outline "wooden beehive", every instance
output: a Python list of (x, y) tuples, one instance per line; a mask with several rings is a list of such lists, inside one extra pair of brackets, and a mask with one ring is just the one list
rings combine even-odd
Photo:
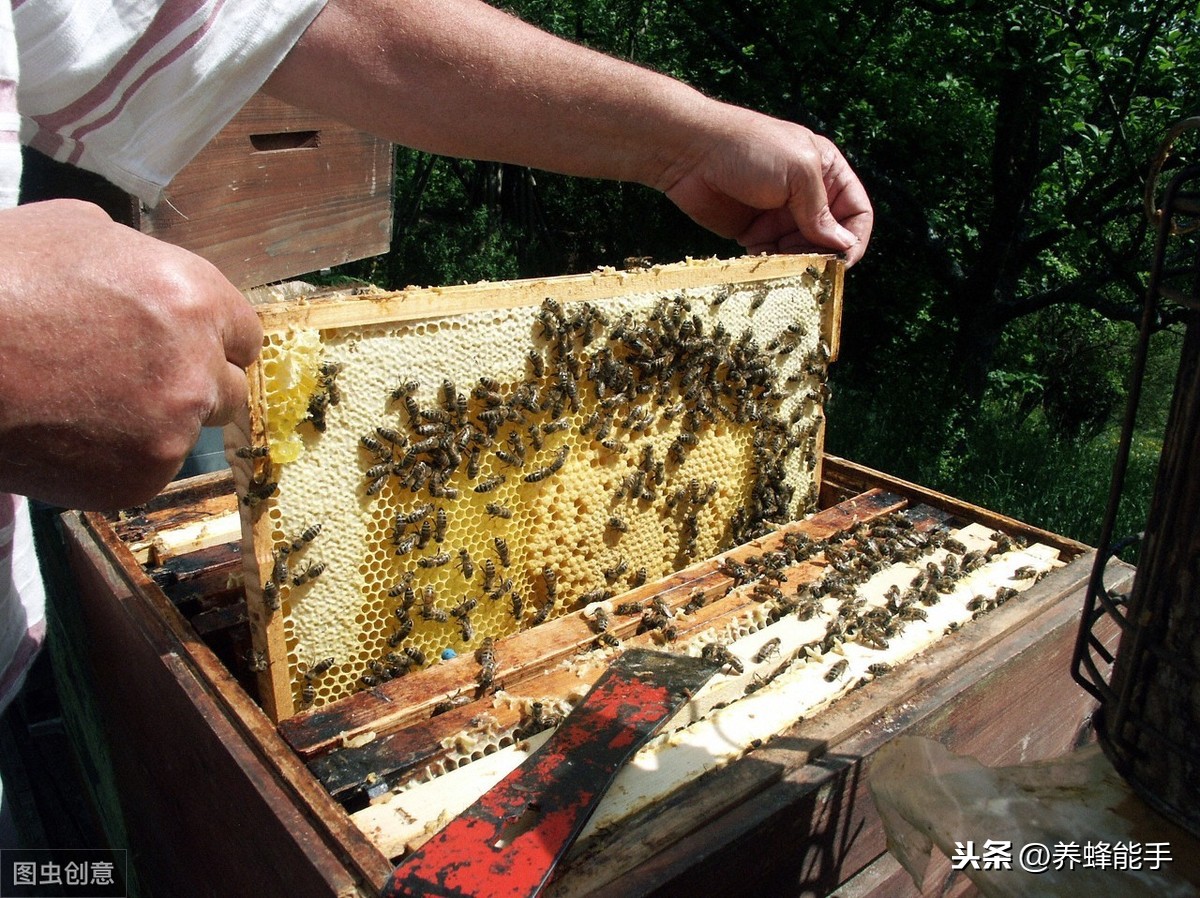
[(170, 183), (158, 205), (151, 209), (97, 175), (56, 162), (29, 150), (21, 189), (25, 202), (71, 196), (97, 203), (117, 221), (197, 253), (215, 264), (237, 287), (249, 288), (386, 252), (392, 239), (392, 144), (332, 119), (300, 109), (261, 93), (255, 95)]
[[(797, 497), (795, 520), (760, 520), (740, 539), (658, 571), (641, 585), (622, 578), (608, 598), (577, 594), (544, 623), (494, 633), (497, 666), (485, 684), (470, 640), (454, 659), (416, 666), (405, 675), (361, 685), (296, 713), (297, 690), (327, 673), (317, 652), (291, 646), (283, 624), (295, 605), (317, 595), (288, 580), (276, 609), (263, 599), (283, 544), (292, 572), (342, 557), (324, 538), (330, 521), (271, 514), (290, 488), (288, 465), (247, 450), (232, 474), (185, 481), (145, 507), (120, 516), (69, 515), (64, 529), (90, 630), (94, 685), (109, 716), (120, 781), (132, 808), (127, 825), (151, 882), (208, 884), (222, 894), (372, 895), (400, 859), (534, 747), (615, 652), (637, 644), (696, 654), (718, 645), (732, 661), (688, 707), (684, 718), (636, 758), (561, 869), (552, 894), (827, 894), (856, 876), (860, 895), (910, 895), (887, 861), (881, 826), (865, 794), (862, 767), (881, 744), (899, 733), (925, 733), (991, 764), (1056, 755), (1080, 738), (1090, 706), (1066, 672), (1091, 555), (1086, 546), (819, 453), (811, 467), (814, 490)], [(303, 412), (322, 385), (320, 364), (339, 363), (336, 383), (352, 372), (337, 340), (349, 329), (447, 328), (448, 317), (507, 309), (537, 316), (551, 288), (540, 282), (506, 285), (501, 303), (493, 286), (293, 302), (262, 311), (270, 341), (315, 330), (329, 355), (313, 354)], [(755, 282), (793, 278), (832, 285), (808, 348), (834, 355), (841, 266), (826, 259), (752, 259), (733, 264), (670, 267), (647, 273), (609, 272), (563, 282), (562, 309), (646, 290), (650, 278), (668, 293), (734, 285), (720, 306), (755, 303)], [(345, 426), (351, 459), (345, 494), (368, 521), (408, 514), (403, 482), (394, 477), (369, 494), (371, 450), (358, 448), (377, 420), (338, 418), (350, 408), (320, 404), (325, 432), (304, 414), (289, 419), (316, 460), (321, 442)], [(267, 411), (230, 433), (230, 450), (286, 447)], [(378, 373), (376, 415), (404, 419), (388, 398), (405, 372), (390, 365)], [(669, 484), (665, 467), (660, 492), (684, 502), (697, 475)], [(540, 471), (560, 450), (548, 441), (530, 469)], [(181, 764), (206, 771), (204, 785), (179, 777)], [(628, 535), (606, 530), (592, 537), (608, 549)], [(144, 713), (149, 704), (168, 707), (170, 727)], [(397, 557), (391, 528), (384, 530), (388, 563)], [(626, 475), (609, 476), (612, 503)], [(647, 433), (626, 427), (627, 440), (648, 440)], [(369, 590), (386, 595), (390, 581), (375, 580)], [(554, 482), (559, 469), (520, 488)], [(678, 541), (681, 527), (673, 518), (664, 531)], [(324, 523), (319, 535), (300, 539), (313, 523)], [(609, 458), (597, 452), (594, 466), (603, 473)], [(475, 382), (455, 372), (464, 394)], [(394, 619), (399, 596), (381, 610)], [(436, 407), (435, 390), (417, 406)], [(656, 298), (641, 308), (664, 311)], [(208, 845), (199, 855), (179, 847)]]

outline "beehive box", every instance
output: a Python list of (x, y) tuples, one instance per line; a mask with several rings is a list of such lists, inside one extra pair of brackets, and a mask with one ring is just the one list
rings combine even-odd
[[(1082, 545), (819, 453), (824, 362), (835, 354), (841, 266), (825, 257), (676, 266), (559, 281), (477, 287), (304, 300), (262, 310), (268, 336), (254, 414), (229, 436), (234, 476), (196, 480), (125, 516), (68, 518), (68, 544), (82, 583), (101, 698), (113, 720), (125, 795), (137, 806), (130, 832), (158, 882), (237, 882), (236, 894), (373, 894), (397, 861), (536, 747), (616, 652), (635, 644), (724, 658), (724, 669), (626, 770), (552, 886), (554, 894), (675, 894), (702, 888), (728, 894), (825, 894), (856, 877), (860, 894), (907, 894), (886, 867), (881, 829), (863, 789), (862, 764), (893, 734), (923, 732), (993, 763), (1058, 754), (1080, 736), (1089, 706), (1066, 672), (1090, 555)], [(655, 361), (695, 333), (722, 359), (703, 392), (687, 397), (689, 364)], [(476, 472), (434, 443), (403, 461), (415, 444), (435, 436), (444, 414), (455, 431), (486, 434)], [(649, 374), (643, 393), (587, 377), (604, 351)], [(753, 406), (738, 414), (739, 383), (720, 378), (725, 369), (771, 372)], [(490, 431), (486, 414), (537, 387), (541, 402)], [(172, 726), (158, 726), (137, 709), (166, 700)], [(756, 433), (782, 434), (770, 458), (756, 454)], [(213, 785), (180, 782), (181, 758)], [(373, 340), (393, 341), (382, 365), (366, 352)], [(312, 496), (335, 496), (345, 509), (310, 504)], [(179, 847), (192, 841), (212, 846), (198, 858)], [(423, 461), (431, 469), (415, 491), (412, 471)], [(446, 553), (451, 560), (425, 567), (416, 560)], [(554, 605), (549, 604), (545, 570), (554, 571)], [(513, 515), (488, 514), (494, 501)]]

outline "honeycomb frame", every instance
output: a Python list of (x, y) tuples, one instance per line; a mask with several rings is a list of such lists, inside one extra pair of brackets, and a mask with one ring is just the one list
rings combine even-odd
[[(819, 481), (826, 366), (837, 354), (843, 263), (830, 256), (760, 256), (547, 279), (296, 299), (259, 306), (265, 332), (263, 357), (250, 371), (250, 415), (225, 434), (242, 510), (247, 605), (264, 709), (275, 720), (331, 701), (450, 651), (472, 654), (481, 644), (686, 566), (812, 507)], [(471, 443), (471, 429), (488, 439)]]

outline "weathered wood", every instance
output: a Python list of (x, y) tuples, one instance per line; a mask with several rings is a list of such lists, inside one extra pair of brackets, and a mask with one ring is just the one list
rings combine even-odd
[(388, 251), (391, 235), (393, 151), (389, 143), (330, 119), (260, 94), (253, 96), (219, 134), (168, 184), (161, 204), (140, 214), (141, 231), (190, 249), (212, 262), (239, 287), (251, 287)]
[[(265, 711), (273, 721), (289, 717), (295, 711), (287, 660), (287, 647), (282, 614), (265, 600), (264, 588), (272, 574), (272, 526), (263, 503), (251, 504), (243, 500), (238, 503), (241, 522), (241, 551), (246, 605), (252, 640), (252, 650), (267, 660), (266, 667), (256, 673), (259, 694)], [(267, 446), (263, 369), (257, 362), (248, 369), (248, 405), (239, 410), (233, 422), (225, 427), (223, 437), (237, 496), (247, 497), (251, 482), (270, 482), (274, 477), (270, 458), (248, 459), (237, 455), (241, 448)]]
[(267, 335), (295, 328), (323, 329), (356, 327), (452, 316), (475, 311), (538, 305), (550, 294), (562, 303), (598, 300), (644, 292), (670, 291), (724, 284), (744, 284), (799, 275), (811, 266), (823, 274), (829, 265), (834, 289), (822, 308), (822, 334), (830, 335), (830, 360), (836, 359), (841, 307), (840, 294), (844, 265), (828, 255), (784, 255), (681, 262), (628, 271), (603, 268), (587, 274), (439, 287), (410, 287), (400, 291), (369, 293), (352, 296), (318, 294), (298, 300), (273, 303), (256, 307)]
[[(260, 727), (253, 740), (212, 694), (212, 677), (228, 679), (214, 659), (200, 671), (195, 662), (208, 654), (193, 636), (186, 646), (165, 622), (176, 613), (168, 603), (148, 609), (142, 589), (150, 582), (133, 584), (101, 553), (78, 517), (65, 518), (68, 556), (80, 590), (90, 638), (87, 648), (96, 670), (124, 671), (127, 675), (103, 678), (95, 684), (108, 731), (130, 842), (142, 883), (165, 894), (285, 894), (328, 898), (368, 894), (348, 871), (345, 845), (330, 839), (327, 824), (313, 822), (304, 806), (259, 755), (270, 726)], [(237, 829), (231, 829), (227, 813), (232, 802), (237, 808)]]
[(935, 853), (926, 872), (924, 888), (918, 888), (909, 875), (891, 854), (884, 854), (837, 888), (829, 898), (970, 898), (979, 894), (977, 888), (962, 873), (951, 868), (949, 860)]

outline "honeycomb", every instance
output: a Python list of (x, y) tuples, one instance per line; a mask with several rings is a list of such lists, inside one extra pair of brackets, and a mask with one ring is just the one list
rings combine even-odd
[(381, 325), (281, 330), (266, 337), (261, 364), (271, 487), (249, 501), (266, 519), (273, 565), (260, 577), (273, 618), (281, 618), (294, 707), (318, 706), (454, 654), (474, 653), (485, 638), (499, 638), (680, 569), (812, 508), (829, 346), (819, 329), (831, 282), (824, 270), (811, 266), (790, 277), (570, 302), (547, 298), (538, 305), (493, 309)]

